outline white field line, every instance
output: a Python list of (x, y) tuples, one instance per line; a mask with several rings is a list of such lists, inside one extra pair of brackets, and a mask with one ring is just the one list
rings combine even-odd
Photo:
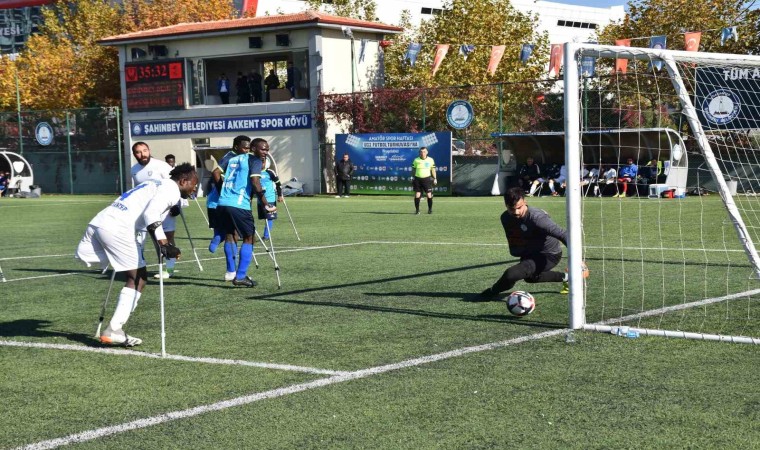
[(100, 201), (94, 200), (90, 201), (68, 202), (40, 202), (35, 199), (32, 203), (20, 204), (3, 204), (3, 209), (8, 208), (14, 208), (31, 207), (35, 208), (41, 206), (49, 207), (50, 206), (65, 206), (85, 204), (101, 204), (106, 205), (113, 201), (112, 197), (109, 201)]
[[(33, 450), (50, 449), (74, 443), (83, 442), (177, 420), (196, 416), (206, 413), (249, 404), (263, 400), (280, 397), (304, 391), (411, 367), (418, 366), (473, 353), (492, 350), (568, 333), (571, 329), (556, 329), (503, 341), (464, 348), (357, 371), (344, 373), (317, 380), (235, 398), (210, 404), (173, 412), (112, 426), (87, 431), (60, 438), (38, 442), (19, 448)], [(741, 293), (680, 305), (678, 309), (700, 306), (706, 302), (713, 302), (754, 294), (760, 290), (752, 290)], [(647, 312), (624, 317), (625, 320), (633, 320), (640, 317), (644, 317)], [(596, 323), (600, 326), (610, 321)]]
[[(463, 246), (474, 247), (478, 246), (489, 247), (506, 247), (507, 243), (478, 243), (444, 242), (406, 241), (363, 241), (362, 242), (335, 244), (319, 246), (303, 247), (284, 247), (280, 249), (275, 247), (276, 253), (291, 253), (296, 252), (328, 249), (352, 246), (369, 245), (399, 245), (403, 244), (420, 245)], [(745, 250), (714, 249), (680, 248), (650, 247), (652, 248), (632, 247), (587, 246), (586, 249), (594, 249), (659, 251), (677, 251), (722, 253), (731, 252), (741, 253)], [(54, 277), (81, 274), (80, 272), (71, 272), (66, 273), (8, 279), (7, 282), (27, 281), (30, 280)], [(26, 257), (12, 257), (0, 258), (0, 261), (20, 259), (54, 257), (59, 257), (68, 256), (73, 258), (73, 254), (67, 255), (57, 255)], [(202, 261), (209, 261), (221, 259), (224, 257), (209, 257), (205, 258), (198, 258)], [(193, 260), (180, 261), (176, 264), (195, 263), (194, 259)], [(267, 252), (259, 252), (255, 255), (267, 255)], [(147, 267), (157, 267), (156, 263)]]
[(172, 421), (196, 416), (210, 412), (218, 411), (249, 404), (259, 401), (283, 396), (331, 385), (364, 378), (388, 372), (435, 362), (472, 353), (486, 351), (562, 334), (569, 330), (558, 329), (498, 342), (454, 350), (395, 363), (336, 375), (312, 381), (239, 397), (210, 404), (182, 410), (170, 412), (117, 425), (90, 430), (60, 438), (37, 442), (20, 448), (32, 450), (50, 449), (70, 444), (94, 440), (103, 437), (152, 426)]
[(210, 364), (244, 366), (279, 370), (328, 375), (340, 375), (348, 373), (344, 371), (336, 371), (316, 368), (291, 365), (255, 362), (240, 360), (223, 359), (203, 357), (195, 357), (167, 354), (165, 358), (158, 354), (123, 349), (107, 348), (97, 348), (80, 345), (37, 343), (2, 340), (0, 340), (0, 346), (78, 351), (85, 352), (107, 354), (123, 356), (134, 356), (159, 359), (163, 359), (187, 362), (194, 362)]

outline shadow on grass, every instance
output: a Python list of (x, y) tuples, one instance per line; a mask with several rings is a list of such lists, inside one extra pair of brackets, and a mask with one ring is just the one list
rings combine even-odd
[(30, 319), (20, 319), (12, 321), (0, 323), (0, 337), (19, 337), (48, 338), (53, 337), (64, 338), (68, 340), (85, 344), (89, 346), (102, 346), (91, 335), (76, 333), (70, 333), (44, 329), (50, 326), (52, 322), (46, 320)]

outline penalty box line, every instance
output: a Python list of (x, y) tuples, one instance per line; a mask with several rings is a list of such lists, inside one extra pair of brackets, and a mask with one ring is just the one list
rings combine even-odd
[(122, 349), (89, 347), (78, 345), (22, 342), (18, 341), (4, 340), (0, 340), (0, 346), (11, 347), (31, 348), (76, 351), (124, 356), (133, 356), (156, 359), (222, 365), (242, 366), (298, 372), (321, 375), (340, 375), (348, 372), (284, 364), (280, 364), (256, 362), (241, 360), (224, 359), (205, 357), (196, 357), (168, 354), (164, 357), (159, 354)]
[(207, 413), (250, 404), (260, 401), (284, 396), (323, 387), (426, 364), (474, 353), (492, 350), (563, 334), (570, 330), (564, 329), (558, 329), (498, 342), (463, 348), (437, 354), (425, 356), (391, 364), (338, 374), (312, 381), (239, 397), (214, 403), (162, 414), (155, 416), (111, 426), (90, 430), (60, 438), (42, 441), (24, 446), (18, 449), (39, 450), (56, 448), (60, 446), (89, 441), (108, 436), (153, 426), (176, 420), (184, 419)]

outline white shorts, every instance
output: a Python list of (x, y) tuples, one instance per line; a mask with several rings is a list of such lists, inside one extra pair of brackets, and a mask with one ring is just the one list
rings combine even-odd
[(99, 263), (104, 268), (108, 263), (118, 272), (138, 269), (146, 265), (142, 255), (142, 246), (138, 241), (134, 233), (124, 230), (114, 233), (106, 229), (88, 225), (87, 229), (78, 246), (75, 255), (79, 259), (86, 263), (89, 267), (91, 263)]

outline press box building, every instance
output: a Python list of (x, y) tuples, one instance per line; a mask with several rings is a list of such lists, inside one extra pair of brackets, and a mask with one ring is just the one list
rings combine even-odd
[[(318, 95), (324, 92), (351, 92), (352, 88), (367, 90), (382, 84), (382, 62), (379, 42), (386, 37), (404, 31), (395, 26), (307, 11), (293, 14), (182, 24), (109, 37), (101, 40), (101, 44), (118, 48), (122, 99), (124, 111), (125, 160), (135, 162), (131, 154), (131, 145), (141, 140), (149, 144), (154, 157), (161, 158), (168, 154), (175, 155), (177, 162), (190, 162), (202, 167), (206, 165), (193, 149), (204, 146), (217, 147), (230, 146), (235, 136), (244, 135), (267, 139), (283, 180), (294, 178), (305, 183), (305, 192), (320, 192), (320, 150), (318, 132), (314, 122)], [(279, 86), (258, 98), (246, 93), (243, 85), (237, 85), (237, 74), (251, 75), (255, 71), (265, 79), (271, 70), (279, 77)], [(230, 80), (229, 104), (223, 104), (218, 84), (222, 73)]]

